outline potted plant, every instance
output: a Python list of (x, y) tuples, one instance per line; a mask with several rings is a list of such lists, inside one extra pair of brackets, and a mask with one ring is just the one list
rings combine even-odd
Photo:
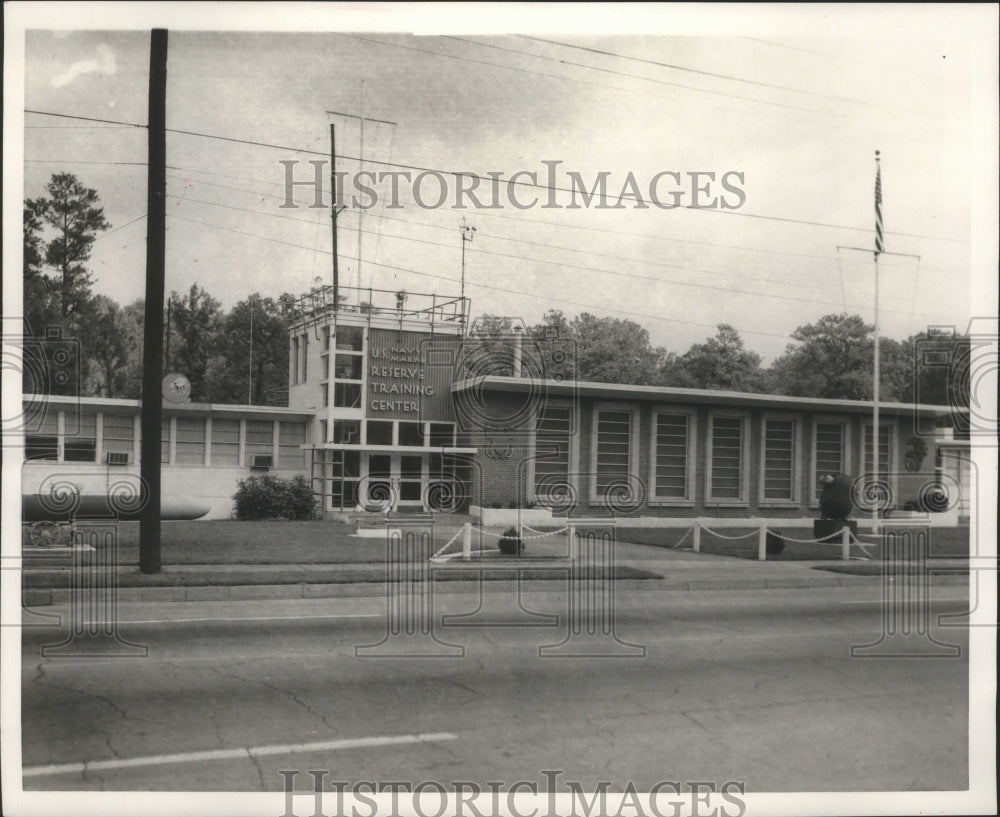
[(524, 550), (524, 544), (519, 535), (516, 527), (509, 527), (503, 534), (498, 541), (498, 546), (500, 551), (503, 555), (520, 556)]

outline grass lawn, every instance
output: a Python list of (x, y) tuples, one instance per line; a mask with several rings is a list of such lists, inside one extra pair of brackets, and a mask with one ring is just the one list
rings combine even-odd
[[(225, 570), (218, 566), (207, 565), (196, 571), (173, 572), (168, 565), (158, 574), (143, 574), (135, 567), (123, 567), (117, 577), (117, 588), (150, 587), (185, 587), (307, 584), (377, 583), (400, 580), (397, 573), (388, 574), (383, 566), (374, 564), (360, 569), (347, 570), (337, 565), (261, 565), (256, 569)], [(430, 568), (428, 576), (434, 581), (515, 581), (519, 576), (523, 580), (566, 580), (566, 568), (536, 566), (511, 558), (509, 564), (493, 565), (487, 571), (441, 565)], [(56, 572), (51, 571), (42, 573), (25, 573), (23, 587), (32, 589), (65, 588), (69, 586), (69, 571)], [(661, 579), (662, 575), (650, 571), (619, 565), (614, 568), (613, 578), (617, 580)], [(423, 578), (418, 574), (412, 581), (419, 581)]]
[[(325, 521), (282, 522), (278, 521), (247, 522), (230, 520), (207, 521), (164, 521), (161, 525), (161, 559), (163, 564), (298, 564), (385, 563), (385, 538), (359, 538), (354, 536), (356, 525)], [(120, 522), (119, 527), (119, 565), (139, 565), (139, 522)], [(443, 545), (457, 529), (456, 525), (446, 526), (435, 526), (434, 538), (437, 545)], [(62, 544), (68, 540), (68, 533), (64, 529)]]
[[(728, 528), (718, 531), (725, 537), (746, 537), (738, 540), (723, 539), (703, 529), (701, 533), (701, 553), (757, 559), (758, 547), (757, 528)], [(680, 546), (689, 550), (692, 546), (691, 528), (668, 529), (618, 527), (617, 541), (651, 546), (673, 548), (684, 539)], [(969, 527), (937, 528), (930, 530), (929, 558), (968, 558), (970, 549)], [(840, 560), (840, 545), (805, 544), (786, 542), (784, 551), (777, 555), (768, 555), (768, 560), (785, 561)], [(812, 528), (782, 526), (778, 519), (773, 529), (793, 539), (812, 539)], [(881, 545), (867, 543), (864, 548), (874, 561), (881, 558)], [(863, 556), (864, 552), (857, 546), (852, 546), (851, 555)], [(870, 537), (861, 536), (863, 542), (875, 542)]]

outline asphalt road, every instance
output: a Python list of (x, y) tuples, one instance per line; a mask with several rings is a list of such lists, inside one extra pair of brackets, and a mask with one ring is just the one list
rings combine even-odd
[[(123, 610), (122, 636), (149, 647), (145, 658), (39, 658), (39, 644), (58, 640), (57, 629), (29, 628), (23, 637), (22, 704), (24, 788), (39, 790), (282, 791), (282, 771), (299, 770), (295, 789), (312, 790), (311, 770), (329, 770), (326, 781), (437, 781), (449, 789), (453, 781), (533, 782), (546, 791), (545, 771), (560, 770), (557, 788), (578, 780), (585, 792), (608, 780), (617, 792), (630, 783), (643, 792), (659, 781), (740, 781), (749, 792), (965, 789), (967, 785), (968, 680), (967, 631), (962, 627), (931, 630), (936, 639), (959, 646), (960, 657), (928, 657), (939, 649), (919, 635), (903, 645), (918, 658), (851, 657), (851, 646), (879, 642), (885, 628), (878, 588), (705, 592), (618, 591), (612, 620), (589, 614), (611, 600), (593, 596), (569, 608), (562, 592), (527, 590), (520, 608), (510, 590), (493, 586), (477, 619), (492, 626), (441, 626), (441, 615), (467, 615), (476, 611), (478, 596), (454, 590), (435, 597), (432, 633), (417, 629), (386, 641), (388, 599), (374, 597), (275, 602), (133, 605)], [(963, 611), (963, 587), (937, 587), (928, 615)], [(357, 656), (356, 647), (381, 643), (366, 655)]]

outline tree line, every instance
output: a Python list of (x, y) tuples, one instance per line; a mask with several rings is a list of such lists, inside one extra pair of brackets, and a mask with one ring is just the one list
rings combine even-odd
[[(736, 328), (720, 323), (715, 335), (679, 354), (651, 344), (648, 331), (634, 321), (582, 313), (571, 318), (558, 310), (549, 310), (537, 325), (523, 327), (531, 346), (524, 359), (525, 373), (550, 378), (574, 378), (587, 381), (765, 393), (836, 399), (872, 399), (873, 327), (856, 314), (830, 314), (794, 330), (784, 353), (765, 368), (759, 355), (746, 348)], [(24, 392), (131, 398), (140, 397), (144, 307), (142, 299), (121, 306), (111, 297), (92, 293), (94, 278), (87, 264), (95, 241), (111, 228), (96, 193), (69, 173), (56, 173), (45, 187), (47, 195), (24, 201), (24, 334), (38, 342), (25, 344)], [(172, 292), (168, 298), (164, 334), (164, 371), (180, 371), (191, 380), (193, 401), (213, 403), (283, 405), (288, 397), (288, 327), (297, 297), (287, 292), (275, 299), (255, 293), (224, 312), (219, 301), (195, 283), (185, 293)], [(968, 394), (969, 338), (953, 332), (930, 330), (901, 340), (880, 339), (880, 389), (882, 400), (968, 406)], [(486, 314), (472, 325), (471, 341), (489, 354), (493, 374), (511, 373), (513, 319)]]

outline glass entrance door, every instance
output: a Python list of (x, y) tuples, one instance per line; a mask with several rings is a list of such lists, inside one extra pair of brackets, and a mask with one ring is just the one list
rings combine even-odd
[(367, 457), (368, 474), (365, 483), (365, 501), (368, 506), (377, 506), (384, 510), (395, 511), (401, 507), (416, 508), (423, 508), (424, 463), (422, 455), (416, 455), (393, 453), (378, 454), (370, 453)]

